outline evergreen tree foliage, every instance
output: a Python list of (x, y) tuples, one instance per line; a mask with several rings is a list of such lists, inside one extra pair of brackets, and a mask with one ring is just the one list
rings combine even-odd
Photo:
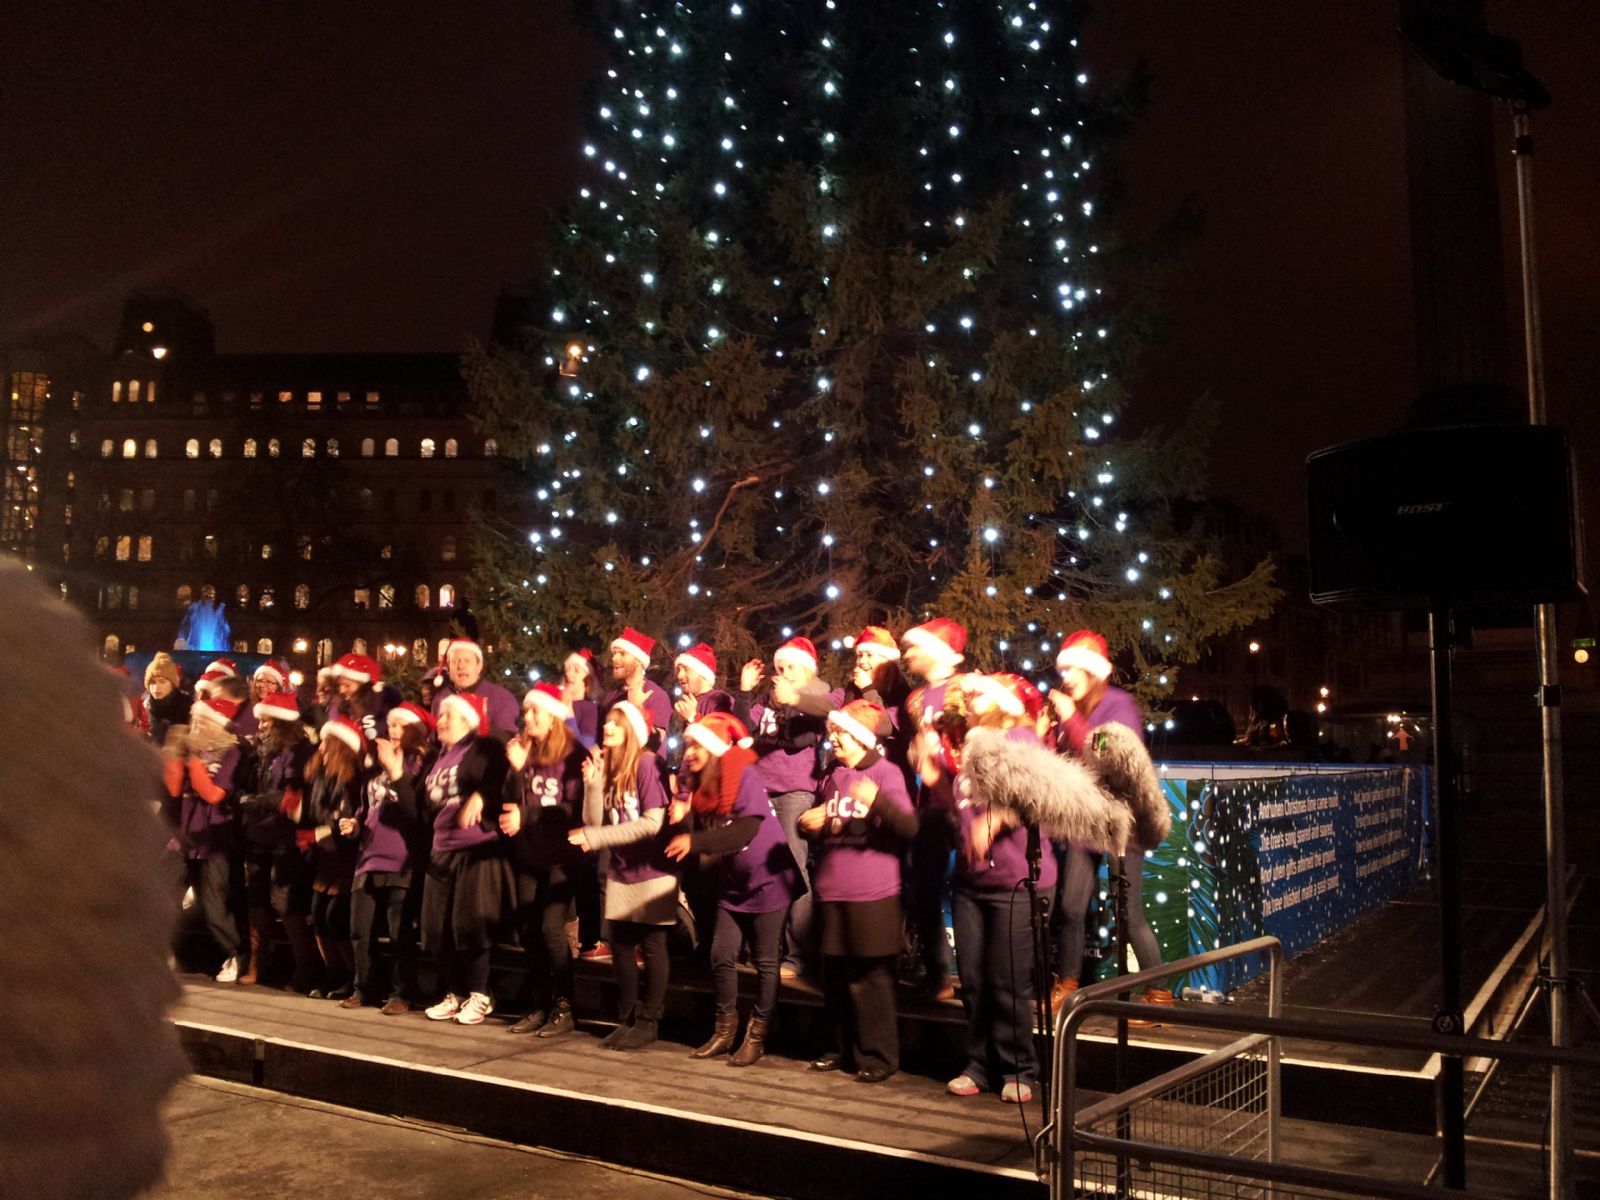
[(1118, 251), (1100, 209), (1112, 190), (1104, 156), (1128, 118), (1125, 97), (1093, 88), (1078, 55), (1075, 3), (921, 0), (890, 3), (620, 0), (583, 8), (610, 49), (610, 66), (589, 100), (584, 186), (561, 216), (539, 319), (521, 346), (477, 349), (467, 365), (481, 423), (525, 478), (523, 522), (483, 524), (474, 608), (514, 670), (557, 663), (572, 645), (602, 643), (627, 622), (677, 645), (707, 639), (732, 663), (794, 632), (838, 649), (868, 621), (897, 629), (939, 613), (969, 626), (974, 665), (1046, 672), (1063, 632), (1090, 625), (1107, 635), (1145, 699), (1158, 701), (1206, 638), (1264, 616), (1274, 596), (1268, 563), (1237, 580), (1222, 577), (1221, 561), (1170, 528), (1168, 504), (1200, 489), (1211, 421), (1206, 409), (1176, 434), (1121, 438), (1124, 382), (1140, 340), (1137, 306), (1117, 297)]

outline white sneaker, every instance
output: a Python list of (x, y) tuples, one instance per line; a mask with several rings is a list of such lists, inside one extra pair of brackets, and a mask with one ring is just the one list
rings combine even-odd
[(462, 1010), (463, 999), (455, 994), (447, 994), (443, 999), (425, 1010), (425, 1015), (429, 1020), (440, 1021), (452, 1019)]
[(238, 961), (236, 957), (229, 957), (214, 978), (217, 983), (236, 983), (239, 975)]
[(182, 911), (187, 911), (193, 908), (196, 902), (196, 896), (193, 887), (188, 887), (185, 891), (181, 904)]
[(457, 1022), (464, 1025), (475, 1025), (481, 1023), (493, 1010), (493, 1000), (488, 994), (473, 992), (454, 1018)]

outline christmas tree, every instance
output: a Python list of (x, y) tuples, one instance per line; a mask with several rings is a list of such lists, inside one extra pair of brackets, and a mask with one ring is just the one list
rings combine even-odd
[(538, 669), (631, 623), (677, 646), (707, 639), (732, 663), (795, 632), (838, 650), (868, 621), (899, 629), (938, 613), (970, 627), (969, 663), (1042, 674), (1064, 632), (1090, 625), (1130, 655), (1130, 683), (1157, 702), (1208, 637), (1264, 616), (1274, 597), (1268, 563), (1230, 581), (1216, 558), (1170, 528), (1168, 505), (1199, 488), (1205, 429), (1121, 439), (1122, 381), (1140, 339), (1129, 303), (1115, 299), (1117, 250), (1099, 207), (1111, 186), (1101, 158), (1126, 121), (1121, 96), (1097, 92), (1079, 61), (1076, 4), (903, 0), (891, 5), (809, 0), (691, 4), (629, 1), (586, 8), (611, 60), (589, 103), (585, 183), (560, 220), (539, 318), (521, 346), (476, 350), (467, 365), (481, 423), (526, 479), (526, 520), (483, 524), (473, 604), (508, 670)]

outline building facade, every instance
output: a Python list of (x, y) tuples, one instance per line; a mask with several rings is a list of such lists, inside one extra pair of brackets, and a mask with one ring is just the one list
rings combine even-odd
[[(111, 354), (50, 376), (41, 400), (41, 362), (16, 353), (7, 356), (7, 468), (6, 550), (27, 558), (95, 621), (107, 659), (173, 647), (183, 628), (194, 648), (274, 654), (306, 674), (352, 649), (380, 658), (397, 674), (434, 663), (442, 639), (473, 622), (464, 602), (475, 518), (494, 520), (500, 506), (497, 448), (474, 432), (458, 356), (450, 354), (216, 354), (211, 322), (195, 304), (171, 292), (146, 292), (129, 297)], [(217, 641), (218, 615), (229, 626), (226, 640)]]

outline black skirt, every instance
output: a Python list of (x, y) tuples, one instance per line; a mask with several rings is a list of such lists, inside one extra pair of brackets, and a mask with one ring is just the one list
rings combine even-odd
[(837, 901), (817, 901), (814, 908), (821, 923), (820, 950), (824, 956), (871, 958), (896, 956), (901, 953), (904, 942), (904, 919), (899, 896), (894, 895), (877, 900), (857, 902)]
[(480, 847), (431, 854), (427, 869), (422, 904), (422, 944), (432, 954), (450, 945), (459, 952), (475, 953), (490, 949), (509, 936), (516, 902), (515, 879), (502, 842), (492, 842)]

